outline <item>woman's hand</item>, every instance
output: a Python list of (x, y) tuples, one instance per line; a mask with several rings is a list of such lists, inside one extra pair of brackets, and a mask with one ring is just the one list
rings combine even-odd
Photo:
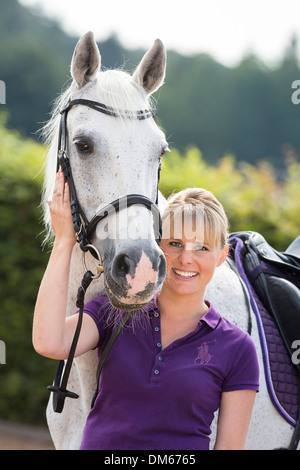
[(56, 243), (61, 242), (67, 243), (73, 246), (76, 242), (76, 238), (73, 225), (70, 203), (70, 196), (69, 185), (64, 180), (64, 176), (60, 168), (57, 174), (55, 184), (52, 201), (47, 201), (50, 208), (51, 221), (51, 225), (56, 237)]
[[(59, 171), (56, 178), (52, 202), (48, 202), (50, 209), (52, 227), (56, 237), (46, 270), (41, 283), (35, 306), (32, 337), (35, 350), (41, 355), (55, 359), (67, 359), (78, 322), (76, 315), (71, 316), (66, 320), (70, 266), (73, 249), (76, 240), (70, 207), (70, 196), (68, 184), (64, 182), (63, 172)], [(96, 346), (99, 340), (98, 329), (92, 318), (85, 314), (79, 340), (76, 350), (76, 355), (85, 353)]]
[(68, 184), (64, 182), (64, 177), (62, 171), (59, 171), (56, 178), (52, 201), (48, 203), (50, 210), (52, 227), (56, 236), (54, 245), (49, 260), (39, 291), (35, 308), (33, 326), (33, 344), (37, 352), (42, 355), (56, 359), (61, 359), (67, 357), (70, 346), (70, 341), (65, 332), (65, 319), (66, 315), (69, 277), (71, 257), (73, 249), (76, 239), (74, 231), (70, 206), (70, 197)]

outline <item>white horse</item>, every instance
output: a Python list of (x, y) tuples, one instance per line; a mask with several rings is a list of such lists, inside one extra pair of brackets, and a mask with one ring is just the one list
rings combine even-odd
[[(116, 200), (120, 201), (121, 211), (110, 211), (109, 217), (95, 226), (91, 238), (93, 245), (103, 258), (105, 288), (113, 306), (123, 310), (131, 310), (147, 303), (164, 280), (166, 263), (162, 252), (157, 245), (153, 211), (142, 205), (140, 195), (155, 203), (157, 199), (158, 177), (161, 158), (168, 147), (164, 134), (153, 119), (150, 97), (164, 82), (166, 61), (166, 51), (160, 40), (156, 40), (153, 46), (145, 55), (132, 76), (120, 70), (100, 71), (101, 57), (92, 33), (87, 33), (77, 44), (71, 64), (72, 84), (58, 100), (52, 118), (45, 129), (50, 146), (47, 161), (44, 190), (45, 225), (50, 229), (50, 221), (47, 200), (51, 200), (57, 167), (57, 151), (59, 135), (60, 110), (72, 102), (72, 107), (68, 112), (66, 127), (67, 146), (66, 150), (81, 212), (89, 221), (105, 207)], [(49, 402), (47, 417), (54, 443), (57, 449), (79, 448), (81, 435), (96, 384), (97, 353), (93, 351), (74, 360), (67, 388), (79, 394), (78, 401), (67, 398), (62, 414), (54, 413)], [(67, 315), (76, 312), (76, 297), (84, 272), (81, 248), (76, 243), (71, 260)], [(86, 301), (104, 292), (103, 279), (92, 282), (85, 297)], [(85, 262), (86, 267), (96, 275), (98, 262), (87, 252)], [(121, 207), (121, 199), (133, 193), (138, 204), (127, 208), (126, 203)], [(88, 106), (81, 101), (74, 100), (89, 100)]]
[[(167, 148), (163, 134), (150, 119), (140, 122), (105, 116), (92, 110), (80, 107), (70, 111), (68, 123), (70, 158), (79, 199), (89, 217), (93, 216), (98, 207), (133, 190), (154, 199), (157, 183), (157, 169), (159, 157)], [(165, 51), (160, 41), (156, 41), (152, 49), (146, 54), (132, 77), (120, 71), (99, 72), (100, 57), (92, 36), (88, 34), (81, 39), (75, 51), (71, 66), (73, 82), (70, 88), (58, 103), (65, 104), (66, 99), (84, 98), (99, 100), (106, 105), (121, 109), (135, 110), (149, 108), (148, 96), (162, 84), (165, 72)], [(94, 350), (74, 360), (68, 387), (79, 394), (79, 400), (67, 399), (62, 414), (53, 413), (51, 399), (47, 411), (47, 421), (56, 449), (78, 449), (94, 390), (97, 364), (97, 355)], [(255, 315), (251, 310), (253, 328), (251, 336), (256, 345), (260, 366), (260, 391), (257, 395), (247, 441), (247, 449), (270, 449), (288, 447), (294, 428), (277, 412), (271, 401), (267, 390), (258, 327)], [(223, 263), (217, 270), (207, 289), (206, 296), (221, 314), (247, 332), (248, 320), (248, 303), (239, 278), (232, 269)], [(77, 245), (73, 254), (69, 289), (68, 314), (73, 314), (77, 289), (82, 277), (82, 255)], [(50, 126), (53, 144), (49, 154), (45, 186), (45, 200), (50, 199), (53, 189), (56, 162), (57, 132), (56, 112)], [(154, 274), (152, 265), (149, 261), (151, 254), (146, 254), (143, 267), (147, 276), (140, 284), (130, 286), (134, 292), (142, 293), (139, 302), (146, 301), (151, 292), (143, 293), (150, 280), (154, 290), (164, 275)], [(102, 280), (93, 282), (87, 293), (86, 300), (99, 295), (103, 290)], [(140, 216), (143, 224), (151, 225), (149, 211), (142, 209)], [(150, 242), (150, 252), (161, 259), (153, 235)], [(94, 237), (93, 244), (108, 253), (102, 240)], [(215, 442), (216, 418), (212, 426), (211, 447)], [(123, 300), (124, 307), (136, 302), (134, 296)], [(95, 270), (95, 262), (90, 256), (87, 263)], [(109, 259), (108, 263), (113, 263), (115, 257)], [(46, 212), (46, 224), (50, 215)], [(148, 245), (143, 253), (149, 253)], [(104, 271), (110, 271), (107, 264)], [(75, 150), (76, 142), (80, 150)], [(109, 284), (106, 293), (110, 294)], [(135, 242), (134, 247), (141, 250)], [(90, 150), (84, 154), (87, 146)], [(125, 297), (122, 291), (120, 298)], [(121, 244), (120, 239), (115, 245)]]

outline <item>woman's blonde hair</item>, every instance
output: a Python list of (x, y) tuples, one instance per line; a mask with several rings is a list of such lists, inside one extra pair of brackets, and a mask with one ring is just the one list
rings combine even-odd
[(166, 239), (171, 238), (182, 238), (182, 234), (188, 239), (196, 238), (199, 241), (221, 249), (225, 248), (228, 238), (229, 223), (226, 215), (223, 206), (211, 192), (201, 188), (188, 188), (170, 196), (166, 207), (162, 217), (162, 237)]

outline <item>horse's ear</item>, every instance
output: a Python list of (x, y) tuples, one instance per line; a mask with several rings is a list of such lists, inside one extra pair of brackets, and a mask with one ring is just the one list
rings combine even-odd
[(162, 85), (164, 81), (166, 70), (166, 51), (164, 45), (158, 38), (152, 47), (144, 56), (139, 65), (134, 73), (132, 78), (140, 85), (144, 88), (147, 94), (152, 94)]
[(101, 63), (101, 58), (99, 50), (94, 38), (94, 34), (92, 32), (88, 32), (79, 40), (75, 49), (72, 60), (71, 65), (71, 74), (73, 78), (77, 84), (80, 89), (89, 82), (93, 80), (97, 72), (99, 71)]

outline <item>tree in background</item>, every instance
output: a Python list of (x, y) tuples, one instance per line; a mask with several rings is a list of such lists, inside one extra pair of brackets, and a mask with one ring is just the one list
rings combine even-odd
[[(227, 153), (234, 155), (237, 161), (246, 161), (255, 164), (264, 158), (281, 170), (285, 170), (284, 157), (286, 145), (292, 146), (296, 154), (300, 155), (300, 119), (299, 106), (292, 103), (292, 83), (300, 78), (299, 53), (296, 38), (292, 38), (281, 61), (269, 67), (252, 54), (233, 67), (226, 67), (205, 54), (185, 56), (173, 51), (168, 51), (168, 65), (165, 85), (158, 95), (158, 116), (171, 145), (184, 152), (189, 144), (201, 149), (205, 161), (215, 164)], [(7, 85), (7, 102), (10, 113), (9, 125), (22, 131), (24, 135), (32, 135), (49, 116), (51, 102), (68, 82), (70, 61), (78, 38), (68, 36), (57, 22), (44, 17), (12, 0), (0, 0), (0, 36), (1, 78)], [(103, 66), (108, 67), (119, 66), (131, 71), (140, 59), (144, 50), (125, 50), (115, 35), (100, 44)]]

